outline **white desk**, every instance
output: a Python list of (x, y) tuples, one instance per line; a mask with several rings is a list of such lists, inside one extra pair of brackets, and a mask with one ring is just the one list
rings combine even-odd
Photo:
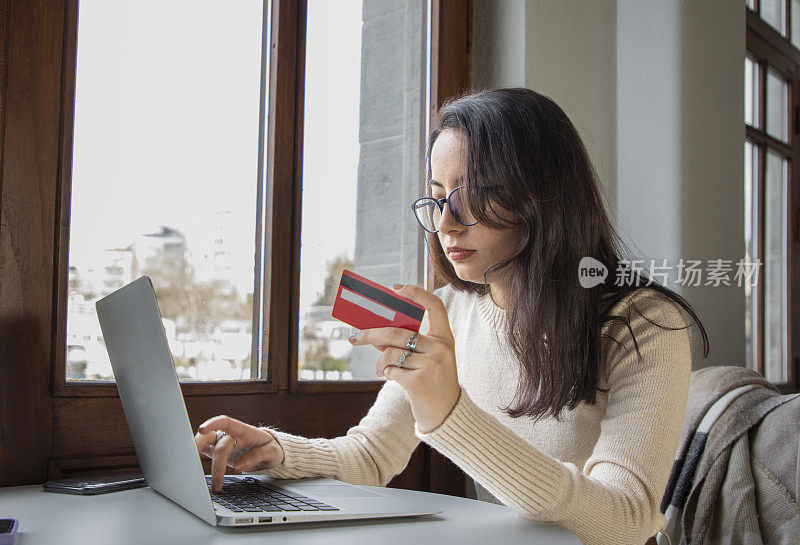
[(21, 522), (16, 543), (20, 545), (79, 545), (106, 544), (113, 545), (166, 544), (175, 545), (279, 543), (283, 545), (299, 544), (350, 545), (382, 545), (387, 544), (420, 545), (430, 543), (437, 545), (455, 544), (506, 545), (580, 545), (579, 540), (573, 534), (555, 525), (532, 522), (520, 517), (511, 509), (503, 506), (457, 497), (395, 489), (381, 489), (385, 493), (441, 509), (441, 515), (381, 520), (301, 524), (281, 526), (229, 529), (211, 526), (148, 488), (132, 490), (96, 496), (80, 496), (43, 492), (40, 486), (0, 488), (0, 518), (16, 518)]

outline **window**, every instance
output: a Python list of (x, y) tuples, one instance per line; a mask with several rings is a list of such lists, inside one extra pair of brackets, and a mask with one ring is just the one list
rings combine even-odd
[(747, 0), (746, 4), (748, 8), (758, 14), (760, 18), (776, 31), (779, 36), (788, 40), (796, 47), (800, 47), (800, 0)]
[(342, 269), (351, 269), (387, 286), (396, 282), (420, 284), (422, 269), (422, 237), (409, 205), (420, 194), (424, 172), (424, 113), (426, 109), (426, 72), (420, 62), (425, 46), (425, 2), (375, 3), (349, 0), (332, 3), (325, 0), (309, 0), (305, 63), (304, 143), (298, 336), (297, 340), (298, 380), (376, 380), (375, 365), (379, 352), (371, 347), (352, 347), (348, 341), (352, 328), (331, 317), (331, 310)]
[(268, 66), (268, 59), (262, 57), (262, 37), (269, 39), (268, 27), (262, 30), (264, 4), (262, 0), (237, 1), (219, 11), (216, 2), (193, 2), (191, 11), (183, 1), (142, 0), (136, 3), (81, 0), (78, 26), (70, 213), (66, 380), (114, 380), (93, 303), (143, 274), (149, 275), (155, 286), (178, 376), (183, 380), (242, 380), (261, 376), (257, 353), (259, 344), (258, 313), (253, 314), (254, 270), (260, 270), (255, 241), (258, 189), (260, 89), (266, 78), (261, 65)]
[[(262, 271), (264, 248), (256, 245), (257, 195), (264, 180), (255, 174), (264, 150), (258, 148), (260, 90), (268, 80), (269, 49), (262, 49), (262, 38), (269, 40), (269, 23), (262, 0), (248, 0), (220, 13), (211, 4), (193, 3), (190, 18), (183, 2), (142, 1), (134, 5), (82, 0), (79, 15), (70, 214), (66, 380), (114, 380), (94, 309), (95, 301), (145, 273), (151, 277), (156, 288), (178, 377), (185, 381), (246, 380), (266, 376), (268, 360), (258, 357), (264, 335), (254, 273)], [(375, 348), (353, 348), (347, 340), (352, 328), (330, 316), (335, 288), (343, 268), (354, 269), (380, 282), (421, 282), (421, 250), (419, 230), (406, 205), (419, 195), (424, 156), (426, 72), (421, 55), (426, 49), (426, 3), (386, 4), (356, 0), (327, 1), (311, 0), (307, 3), (304, 82), (300, 277), (297, 358), (299, 380), (374, 380)]]
[(800, 2), (763, 1), (748, 2), (747, 25), (747, 52), (744, 63), (746, 141), (745, 146), (745, 238), (747, 258), (760, 264), (759, 282), (753, 286), (746, 286), (746, 303), (747, 365), (786, 390), (796, 389), (798, 378), (797, 339), (793, 339), (792, 316), (797, 314), (796, 287), (799, 273), (794, 259), (798, 254), (797, 222), (798, 145), (798, 70), (800, 66), (798, 19), (800, 15)]
[[(0, 212), (0, 317), (0, 352), (7, 363), (3, 380), (12, 385), (3, 401), (18, 410), (0, 413), (0, 430), (16, 439), (14, 452), (0, 451), (0, 485), (34, 483), (83, 471), (135, 467), (136, 461), (115, 386), (104, 380), (67, 380), (68, 369), (79, 379), (82, 358), (88, 362), (88, 344), (97, 340), (91, 328), (67, 327), (71, 293), (83, 290), (88, 268), (70, 256), (71, 245), (82, 246), (89, 236), (106, 237), (103, 225), (80, 227), (82, 177), (91, 169), (109, 168), (104, 154), (94, 164), (80, 155), (92, 146), (80, 127), (84, 120), (82, 68), (92, 65), (80, 52), (78, 0), (33, 3), (0, 1), (0, 90), (0, 115), (3, 143)], [(241, 184), (242, 199), (222, 193), (213, 203), (198, 199), (214, 220), (206, 223), (204, 251), (194, 251), (194, 229), (178, 223), (178, 212), (132, 233), (156, 245), (144, 253), (160, 261), (151, 268), (163, 271), (165, 257), (200, 256), (207, 261), (193, 264), (195, 279), (220, 274), (240, 261), (237, 247), (226, 242), (248, 230), (253, 241), (247, 267), (252, 267), (253, 297), (244, 299), (236, 282), (238, 303), (252, 305), (251, 334), (260, 340), (250, 354), (259, 371), (246, 381), (244, 359), (229, 368), (243, 371), (237, 376), (209, 375), (210, 381), (187, 380), (182, 386), (192, 425), (222, 412), (247, 421), (262, 421), (308, 437), (341, 435), (365, 414), (382, 382), (369, 380), (299, 380), (298, 358), (301, 285), (302, 236), (313, 233), (314, 222), (304, 215), (303, 184), (312, 182), (304, 148), (314, 149), (308, 109), (313, 112), (313, 75), (309, 77), (305, 64), (316, 62), (306, 44), (326, 2), (295, 0), (243, 0), (223, 15), (213, 3), (215, 18), (204, 17), (204, 3), (172, 0), (165, 2), (126, 3), (124, 10), (143, 10), (136, 14), (157, 26), (170, 20), (162, 15), (190, 4), (193, 8), (182, 12), (210, 35), (230, 23), (246, 21), (240, 46), (231, 42), (212, 52), (202, 44), (181, 43), (180, 21), (171, 20), (175, 51), (149, 51), (181, 60), (163, 75), (166, 82), (214, 54), (241, 54), (241, 63), (222, 63), (200, 76), (238, 82), (234, 95), (222, 88), (219, 102), (206, 98), (202, 113), (219, 116), (247, 109), (241, 118), (251, 125), (232, 127), (231, 142), (210, 136), (236, 165), (219, 165), (217, 158), (199, 159), (227, 183)], [(392, 3), (367, 1), (361, 4), (362, 44), (370, 30), (368, 22), (381, 19), (381, 6), (399, 7), (415, 15), (407, 27), (371, 27), (372, 32), (406, 33), (406, 66), (392, 65), (386, 77), (374, 80), (394, 91), (403, 85), (402, 72), (416, 74), (423, 87), (403, 89), (418, 113), (402, 118), (416, 129), (403, 129), (403, 154), (421, 148), (424, 129), (435, 106), (468, 87), (468, 13), (466, 0), (439, 0)], [(458, 493), (451, 468), (428, 449), (420, 448), (394, 486)], [(175, 144), (180, 164), (164, 175), (157, 167), (137, 165), (155, 179), (206, 176), (180, 147), (207, 145), (197, 134), (209, 135), (188, 111), (193, 98), (185, 104), (174, 103), (175, 126), (187, 126), (196, 131)], [(103, 244), (94, 273), (117, 282), (137, 265), (123, 244)], [(421, 239), (416, 231), (413, 239), (403, 239), (405, 255), (415, 254), (405, 279), (418, 278)], [(91, 144), (132, 158), (132, 141), (124, 135)], [(362, 71), (358, 105), (358, 132), (367, 130), (361, 121), (371, 106)], [(251, 204), (246, 227), (237, 224), (239, 211), (217, 205), (227, 198)], [(146, 88), (156, 102), (188, 93), (174, 81), (168, 89)], [(248, 334), (243, 321), (217, 324), (220, 336)], [(379, 53), (375, 67), (390, 60), (389, 53), (361, 47), (359, 71), (368, 65), (366, 57)], [(174, 339), (190, 344), (180, 316), (174, 317)], [(83, 0), (84, 14), (111, 8), (98, 0)], [(166, 154), (164, 135), (155, 135), (150, 155)], [(365, 160), (370, 139), (359, 133), (359, 160)], [(410, 202), (417, 193), (409, 181), (398, 200)], [(131, 126), (153, 122), (152, 111), (130, 121)], [(123, 91), (140, 98), (143, 82), (138, 81)], [(336, 178), (339, 164), (322, 183), (351, 183)], [(109, 61), (113, 73), (123, 61), (118, 51)], [(266, 14), (253, 22), (238, 9)], [(102, 114), (112, 116), (126, 110), (114, 105)], [(359, 267), (357, 239), (354, 250), (355, 267)], [(310, 290), (323, 292), (316, 279)], [(131, 43), (133, 58), (142, 53)], [(108, 182), (124, 173), (110, 172)], [(107, 32), (117, 21), (99, 27)], [(105, 84), (116, 84), (111, 73)], [(239, 132), (256, 134), (239, 139)], [(358, 14), (349, 22), (358, 27)], [(260, 40), (267, 28), (269, 41)], [(150, 48), (144, 39), (137, 47)]]

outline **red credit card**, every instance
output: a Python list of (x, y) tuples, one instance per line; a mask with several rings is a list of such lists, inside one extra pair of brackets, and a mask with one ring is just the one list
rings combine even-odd
[(425, 311), (424, 307), (406, 298), (400, 297), (394, 291), (347, 270), (343, 270), (332, 312), (332, 316), (358, 329), (365, 329), (383, 327), (398, 327), (413, 331), (418, 331)]

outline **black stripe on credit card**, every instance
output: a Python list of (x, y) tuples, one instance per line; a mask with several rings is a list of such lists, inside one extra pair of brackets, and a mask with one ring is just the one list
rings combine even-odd
[(397, 297), (386, 293), (345, 273), (342, 276), (340, 284), (341, 286), (373, 300), (383, 305), (421, 322), (425, 311)]

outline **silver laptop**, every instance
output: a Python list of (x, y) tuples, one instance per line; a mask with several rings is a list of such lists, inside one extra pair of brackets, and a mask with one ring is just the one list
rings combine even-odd
[(140, 466), (149, 486), (211, 525), (244, 526), (425, 515), (441, 512), (389, 497), (374, 489), (362, 488), (331, 479), (310, 479), (281, 481), (262, 476), (226, 476), (221, 494), (212, 494), (197, 451), (193, 434), (168, 345), (152, 283), (146, 275), (96, 302), (98, 317)]

